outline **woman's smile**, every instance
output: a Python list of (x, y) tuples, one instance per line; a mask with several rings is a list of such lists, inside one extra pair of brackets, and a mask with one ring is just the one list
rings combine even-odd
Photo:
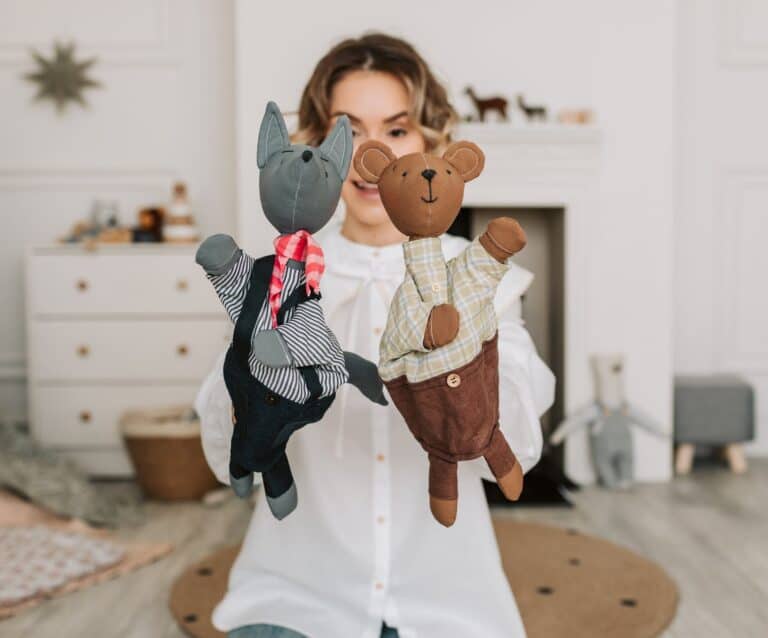
[(355, 188), (358, 195), (366, 200), (379, 201), (380, 197), (379, 196), (378, 186), (374, 184), (370, 184), (361, 180), (351, 180), (351, 181)]

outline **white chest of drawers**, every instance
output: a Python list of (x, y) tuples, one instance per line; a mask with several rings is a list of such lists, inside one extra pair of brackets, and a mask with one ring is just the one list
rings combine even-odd
[(232, 327), (203, 271), (194, 263), (194, 247), (170, 245), (103, 246), (92, 252), (77, 246), (39, 247), (28, 251), (26, 267), (29, 412), (32, 430), (38, 441), (69, 456), (93, 475), (128, 476), (132, 471), (118, 431), (118, 416), (128, 408), (147, 408), (186, 403), (191, 404), (201, 381), (231, 338)]

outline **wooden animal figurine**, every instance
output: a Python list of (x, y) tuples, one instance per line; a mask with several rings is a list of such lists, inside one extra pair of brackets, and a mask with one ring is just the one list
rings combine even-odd
[(295, 430), (320, 420), (334, 399), (337, 388), (347, 381), (357, 387), (367, 398), (383, 405), (387, 404), (375, 364), (349, 352), (343, 352), (334, 334), (327, 327), (319, 301), (319, 282), (324, 269), (323, 252), (311, 236), (328, 223), (337, 206), (352, 156), (352, 135), (348, 117), (342, 116), (320, 147), (291, 144), (282, 115), (274, 102), (268, 103), (258, 136), (257, 163), (260, 170), (260, 197), (265, 216), (280, 235), (274, 241), (276, 252), (256, 260), (241, 250), (230, 235), (212, 235), (200, 245), (195, 259), (204, 269), (235, 326), (233, 340), (224, 362), (224, 380), (233, 403), (234, 421), (230, 460), (230, 482), (237, 496), (248, 497), (253, 485), (253, 472), (262, 472), (267, 502), (275, 518), (282, 519), (297, 507), (297, 493), (286, 452), (287, 441)]
[(461, 141), (450, 145), (441, 158), (417, 152), (397, 158), (388, 146), (374, 139), (361, 145), (354, 156), (355, 168), (364, 180), (378, 185), (381, 200), (393, 224), (410, 239), (403, 244), (406, 274), (393, 299), (380, 347), (379, 374), (412, 433), (428, 454), (430, 507), (435, 518), (446, 527), (454, 524), (458, 501), (457, 462), (484, 457), (508, 500), (518, 499), (523, 485), (523, 471), (499, 428), (497, 324), (493, 301), (497, 286), (509, 267), (507, 259), (525, 246), (525, 233), (514, 219), (502, 216), (491, 221), (486, 231), (458, 256), (446, 263), (442, 252), (440, 237), (456, 218), (462, 203), (465, 183), (479, 176), (484, 166), (484, 154), (474, 143)]
[(539, 106), (527, 105), (522, 94), (517, 94), (516, 98), (518, 107), (523, 111), (529, 121), (537, 120), (546, 120), (547, 116), (547, 109), (543, 106)]
[(497, 111), (502, 121), (508, 121), (507, 112), (508, 101), (505, 98), (498, 96), (487, 98), (479, 98), (475, 93), (471, 86), (466, 86), (464, 93), (470, 97), (478, 113), (480, 121), (485, 121), (485, 116), (486, 112)]
[(628, 404), (624, 390), (624, 359), (621, 355), (592, 357), (591, 364), (596, 392), (595, 401), (562, 422), (550, 437), (550, 442), (558, 446), (568, 435), (582, 428), (589, 428), (591, 452), (596, 473), (601, 483), (609, 488), (625, 488), (630, 486), (634, 479), (634, 461), (631, 428), (636, 425), (653, 434), (663, 437), (667, 436), (660, 425), (637, 408)]

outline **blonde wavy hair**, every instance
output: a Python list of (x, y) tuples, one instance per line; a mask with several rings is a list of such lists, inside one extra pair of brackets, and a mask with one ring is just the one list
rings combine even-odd
[(450, 143), (452, 130), (458, 119), (457, 114), (447, 97), (446, 89), (436, 78), (424, 60), (409, 43), (401, 39), (381, 33), (374, 32), (355, 38), (346, 39), (336, 45), (319, 61), (303, 91), (298, 112), (298, 131), (292, 136), (295, 142), (318, 145), (327, 134), (331, 117), (330, 108), (331, 93), (335, 85), (350, 71), (367, 70), (389, 73), (402, 81), (410, 96), (410, 117), (424, 137), (427, 151), (438, 152)]

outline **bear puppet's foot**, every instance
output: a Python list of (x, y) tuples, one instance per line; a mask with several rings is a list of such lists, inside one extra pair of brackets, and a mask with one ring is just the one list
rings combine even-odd
[(520, 464), (516, 462), (513, 468), (503, 477), (497, 478), (497, 482), (502, 492), (507, 499), (511, 501), (517, 501), (522, 491), (524, 479), (522, 470)]
[(442, 499), (430, 495), (430, 509), (435, 519), (440, 523), (446, 527), (452, 526), (456, 519), (457, 511), (457, 499)]
[(479, 240), (481, 244), (489, 254), (501, 263), (505, 263), (507, 258), (517, 253), (525, 247), (527, 240), (525, 233), (520, 225), (515, 219), (508, 217), (500, 217), (492, 220)]

